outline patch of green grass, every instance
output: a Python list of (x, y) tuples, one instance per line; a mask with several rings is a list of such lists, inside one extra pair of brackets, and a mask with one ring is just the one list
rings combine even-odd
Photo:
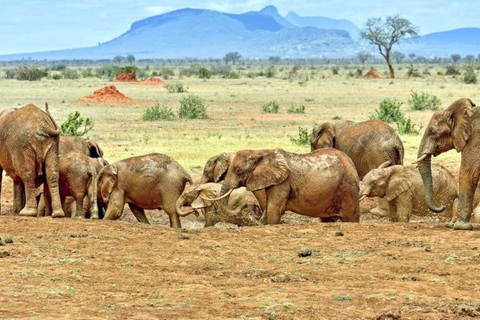
[(294, 114), (304, 114), (306, 109), (305, 105), (292, 103), (288, 110), (287, 109), (287, 113)]
[(171, 108), (169, 108), (165, 106), (160, 106), (159, 104), (155, 104), (157, 105), (148, 108), (145, 112), (142, 118), (145, 121), (171, 120), (175, 120), (175, 115)]
[(334, 300), (337, 301), (349, 301), (353, 299), (354, 298), (350, 295), (341, 295), (337, 296), (334, 296)]
[(262, 111), (265, 113), (278, 113), (279, 111), (279, 104), (275, 101), (271, 101), (262, 105)]

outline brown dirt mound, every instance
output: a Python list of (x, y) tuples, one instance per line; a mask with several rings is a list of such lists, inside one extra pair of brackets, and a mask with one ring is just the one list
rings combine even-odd
[(155, 77), (152, 77), (142, 82), (139, 82), (139, 84), (150, 85), (163, 85), (166, 83), (160, 79)]
[(374, 69), (372, 69), (366, 73), (363, 77), (364, 78), (370, 78), (379, 79), (381, 78), (376, 72)]
[(116, 83), (117, 82), (138, 82), (134, 73), (123, 73), (119, 75), (115, 78)]
[(113, 85), (110, 85), (95, 91), (92, 95), (87, 96), (82, 99), (82, 101), (86, 102), (103, 103), (101, 102), (118, 103), (129, 103), (133, 101), (127, 97), (122, 93)]

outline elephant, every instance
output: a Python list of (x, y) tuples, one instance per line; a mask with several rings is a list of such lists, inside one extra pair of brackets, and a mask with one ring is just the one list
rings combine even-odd
[(343, 152), (333, 149), (321, 149), (308, 154), (297, 154), (288, 152), (282, 149), (268, 149), (264, 150), (241, 150), (236, 153), (230, 165), (219, 198), (208, 198), (213, 201), (223, 200), (226, 207), (229, 194), (235, 189), (245, 185), (248, 191), (264, 190), (266, 195), (266, 218), (268, 224), (278, 224), (286, 210), (312, 217), (320, 217), (322, 221), (327, 222), (338, 220), (349, 222), (359, 222), (359, 178), (353, 163)]
[(93, 140), (86, 140), (80, 137), (72, 137), (60, 136), (60, 147), (59, 151), (60, 155), (68, 153), (72, 151), (79, 151), (88, 156), (94, 158), (103, 158), (104, 154), (103, 150), (99, 146), (97, 142)]
[(334, 148), (342, 151), (350, 157), (353, 162), (361, 180), (370, 171), (377, 168), (384, 163), (391, 165), (403, 165), (404, 149), (403, 144), (396, 132), (391, 126), (384, 122), (379, 120), (370, 120), (357, 123), (349, 121), (326, 122), (320, 125), (314, 126), (310, 139), (311, 151), (324, 148)]
[(170, 216), (170, 227), (181, 228), (180, 220), (176, 210), (176, 202), (182, 193), (187, 182), (192, 183), (192, 179), (179, 163), (167, 155), (156, 153), (146, 155), (138, 156), (125, 159), (106, 166), (98, 173), (98, 184), (99, 200), (107, 207), (104, 219), (109, 220), (119, 219), (123, 213), (124, 206), (126, 202), (139, 222), (149, 223), (143, 209), (162, 209)]
[[(431, 212), (424, 201), (424, 196), (423, 183), (420, 174), (415, 166), (405, 166), (396, 165), (388, 167), (380, 167), (369, 172), (364, 178), (360, 184), (360, 201), (367, 197), (379, 197), (388, 201), (389, 207), (388, 217), (391, 222), (409, 222), (412, 215), (423, 216), (430, 216)], [(457, 197), (457, 186), (454, 175), (444, 167), (440, 165), (434, 165), (432, 174), (435, 185), (435, 199), (444, 200), (447, 204), (447, 208), (442, 218), (450, 220), (454, 217), (454, 204)]]
[[(176, 206), (178, 215), (182, 217), (185, 216), (181, 208), (183, 205), (191, 206), (196, 212), (201, 211), (205, 218), (205, 227), (210, 227), (219, 222), (224, 222), (234, 224), (238, 226), (257, 226), (262, 225), (261, 221), (262, 213), (261, 209), (254, 195), (243, 187), (235, 190), (230, 194), (228, 199), (227, 208), (222, 206), (223, 202), (214, 202), (207, 199), (217, 197), (221, 190), (222, 184), (218, 183), (192, 184), (187, 184), (184, 191), (177, 201)], [(187, 215), (193, 212), (189, 211)]]
[(14, 213), (23, 216), (37, 216), (37, 188), (44, 183), (45, 203), (53, 217), (65, 217), (61, 204), (58, 181), (59, 177), (58, 169), (59, 137), (60, 129), (48, 112), (43, 111), (32, 103), (23, 107), (5, 113), (0, 118), (0, 187), (2, 173), (4, 169), (14, 183)]
[(474, 202), (474, 209), (470, 221), (474, 223), (480, 223), (480, 184), (478, 184), (477, 189), (475, 193)]
[(459, 174), (459, 187), (458, 218), (454, 225), (454, 230), (472, 230), (473, 226), (470, 220), (473, 209), (473, 201), (478, 182), (480, 175), (480, 154), (478, 151), (480, 147), (480, 111), (470, 99), (466, 98), (462, 98), (455, 101), (445, 110), (437, 111), (433, 114), (425, 131), (418, 149), (417, 159), (418, 169), (422, 177), (425, 193), (425, 200), (431, 211), (438, 213), (444, 211), (446, 207), (443, 205), (436, 207), (434, 200), (434, 190), (431, 169), (431, 158), (437, 156), (454, 148), (457, 152), (461, 152), (461, 162)]
[(67, 212), (65, 205), (66, 197), (70, 196), (75, 199), (76, 207), (76, 214), (71, 217), (85, 218), (86, 213), (84, 209), (84, 199), (87, 198), (88, 202), (87, 210), (91, 210), (91, 219), (99, 219), (97, 200), (97, 173), (96, 164), (99, 161), (95, 158), (90, 158), (83, 153), (78, 151), (73, 151), (61, 156), (59, 160), (59, 181), (61, 201), (64, 208), (64, 212)]
[[(225, 153), (225, 152), (214, 156), (209, 159), (206, 164), (199, 184), (203, 184), (211, 182), (219, 183), (224, 181), (229, 167), (236, 153)], [(260, 190), (258, 191), (253, 191), (262, 211), (265, 212), (266, 208), (266, 196), (264, 190)]]

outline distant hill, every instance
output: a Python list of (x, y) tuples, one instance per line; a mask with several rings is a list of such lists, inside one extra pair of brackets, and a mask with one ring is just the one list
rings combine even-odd
[(117, 55), (133, 54), (138, 58), (219, 58), (232, 51), (239, 51), (244, 57), (259, 58), (266, 58), (272, 55), (286, 57), (346, 57), (354, 54), (357, 50), (357, 45), (345, 30), (327, 30), (309, 26), (305, 27), (299, 27), (292, 24), (282, 17), (274, 6), (269, 6), (257, 12), (249, 12), (242, 14), (231, 14), (211, 10), (193, 9), (183, 9), (155, 16), (135, 22), (127, 32), (112, 40), (95, 47), (35, 53), (0, 56), (1, 60), (26, 58), (55, 60), (62, 59), (100, 59), (111, 58)]
[(343, 30), (347, 31), (354, 40), (359, 40), (361, 30), (354, 24), (351, 21), (345, 20), (334, 19), (325, 17), (309, 16), (304, 17), (300, 16), (293, 12), (291, 12), (285, 17), (288, 22), (294, 25), (300, 27), (304, 27), (309, 26), (316, 27), (320, 29), (332, 29)]

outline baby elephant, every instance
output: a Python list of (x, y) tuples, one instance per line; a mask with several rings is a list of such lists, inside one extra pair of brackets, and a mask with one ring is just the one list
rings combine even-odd
[[(366, 197), (379, 197), (387, 200), (389, 204), (389, 210), (388, 215), (391, 222), (408, 222), (412, 215), (423, 216), (428, 216), (432, 214), (425, 202), (425, 197), (422, 179), (418, 170), (415, 166), (404, 166), (397, 165), (385, 168), (378, 168), (371, 171), (366, 175), (360, 185), (360, 192), (361, 200)], [(432, 172), (434, 183), (434, 199), (436, 203), (445, 203), (447, 206), (445, 212), (440, 216), (447, 220), (452, 219), (454, 212), (454, 203), (457, 197), (457, 185), (453, 175), (444, 167), (440, 165), (432, 165)]]
[(176, 210), (176, 202), (182, 193), (187, 182), (192, 182), (191, 178), (178, 162), (165, 154), (154, 153), (125, 159), (104, 167), (100, 172), (98, 176), (99, 199), (107, 208), (104, 219), (111, 220), (119, 219), (123, 213), (124, 206), (126, 202), (139, 222), (149, 223), (143, 209), (162, 209), (169, 215), (171, 227), (182, 228)]
[(260, 207), (254, 195), (243, 187), (235, 190), (230, 195), (225, 209), (224, 202), (217, 202), (209, 200), (208, 198), (214, 198), (220, 195), (222, 183), (204, 183), (206, 184), (194, 185), (187, 184), (184, 191), (177, 202), (177, 213), (181, 216), (185, 216), (193, 212), (190, 211), (185, 213), (180, 208), (185, 205), (193, 208), (195, 212), (199, 211), (205, 216), (205, 227), (213, 226), (219, 222), (224, 222), (234, 224), (238, 226), (258, 226), (263, 224), (260, 221), (262, 214)]

